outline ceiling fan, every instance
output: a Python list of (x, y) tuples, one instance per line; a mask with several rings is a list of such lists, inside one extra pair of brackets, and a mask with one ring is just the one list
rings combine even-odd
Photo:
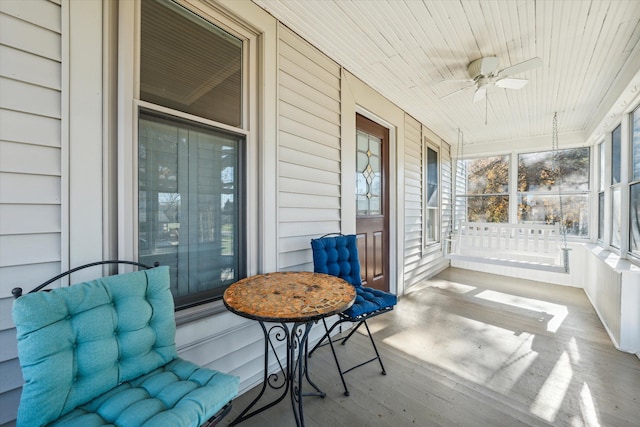
[(473, 101), (476, 102), (486, 98), (488, 86), (493, 85), (501, 88), (510, 89), (520, 89), (526, 85), (528, 81), (527, 79), (515, 78), (509, 77), (542, 66), (542, 59), (535, 57), (503, 69), (498, 70), (499, 58), (493, 57), (484, 57), (474, 60), (468, 65), (467, 70), (469, 78), (461, 80), (444, 80), (447, 82), (467, 82), (472, 84), (457, 90), (442, 97), (442, 99), (450, 96), (470, 88), (475, 87), (475, 91)]

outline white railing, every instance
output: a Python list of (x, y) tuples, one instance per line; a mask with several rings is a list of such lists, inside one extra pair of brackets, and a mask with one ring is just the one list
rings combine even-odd
[(560, 245), (560, 229), (559, 222), (553, 225), (539, 224), (516, 224), (494, 223), (461, 222), (456, 232), (452, 235), (450, 252), (448, 258), (456, 260), (479, 262), (493, 264), (560, 272), (568, 272), (568, 254)]

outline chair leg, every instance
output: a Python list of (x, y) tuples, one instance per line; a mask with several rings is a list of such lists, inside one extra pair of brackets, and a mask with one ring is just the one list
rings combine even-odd
[(319, 340), (308, 354), (308, 357), (311, 358), (313, 353), (320, 347), (321, 347), (328, 344), (329, 343), (323, 344), (325, 340), (331, 341), (332, 340), (330, 335), (334, 328), (343, 322), (339, 321), (337, 322), (329, 329), (327, 329), (327, 327), (325, 319), (323, 317), (323, 321), (325, 328), (325, 333), (320, 340)]
[(380, 365), (383, 376), (386, 375), (386, 371), (374, 340), (367, 323), (366, 320), (361, 320), (350, 332), (346, 337), (334, 340), (339, 342), (343, 345), (345, 345), (347, 340), (353, 335), (362, 324), (364, 324), (370, 341), (376, 355), (377, 356), (343, 371), (338, 360), (334, 345), (334, 341), (331, 337), (330, 334), (336, 326), (343, 322), (338, 322), (329, 329), (327, 326), (325, 318), (323, 319), (323, 323), (326, 332), (309, 353), (308, 358), (318, 347), (322, 346), (325, 339), (330, 346), (344, 389), (344, 395), (349, 397), (350, 393), (343, 375), (353, 370), (377, 359)]
[[(322, 319), (326, 332), (325, 336), (327, 336), (329, 345), (330, 345), (333, 356), (344, 388), (344, 395), (349, 397), (350, 393), (346, 384), (342, 370), (335, 350), (333, 341), (330, 336), (330, 333), (333, 328), (327, 330), (327, 325), (325, 319)], [(317, 344), (316, 346), (313, 350), (317, 349)]]
[(372, 345), (376, 354), (376, 356), (379, 362), (382, 372), (383, 375), (386, 375), (386, 371), (383, 364), (382, 360), (379, 354), (378, 350), (371, 333), (367, 324), (365, 320), (363, 322), (365, 326)]
[(344, 345), (345, 345), (347, 340), (353, 335), (364, 322), (364, 320), (362, 320), (354, 327), (346, 337), (341, 339), (341, 344)]

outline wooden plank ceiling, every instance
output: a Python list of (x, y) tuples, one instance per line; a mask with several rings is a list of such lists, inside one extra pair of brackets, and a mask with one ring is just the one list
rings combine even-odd
[[(451, 143), (456, 144), (458, 127), (464, 134), (465, 144), (481, 144), (488, 149), (493, 144), (515, 141), (525, 144), (535, 139), (550, 139), (553, 113), (558, 112), (560, 143), (592, 142), (613, 125), (617, 116), (635, 100), (640, 86), (640, 0), (445, 0), (441, 1), (423, 0), (252, 0), (337, 62)], [(496, 55), (500, 70), (534, 57), (542, 58), (544, 66), (512, 76), (529, 80), (524, 89), (512, 90), (489, 86), (487, 101), (473, 102), (474, 87), (444, 97), (470, 83), (446, 82), (452, 79), (468, 79), (467, 66), (474, 59)]]

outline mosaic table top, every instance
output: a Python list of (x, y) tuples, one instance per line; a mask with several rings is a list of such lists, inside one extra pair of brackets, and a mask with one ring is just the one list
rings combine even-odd
[(293, 322), (304, 322), (318, 319), (341, 312), (347, 309), (353, 304), (356, 295), (355, 288), (344, 280), (334, 276), (319, 273), (305, 272), (276, 272), (249, 277), (241, 280), (229, 286), (225, 292), (223, 300), (229, 310), (244, 317), (262, 321)]

